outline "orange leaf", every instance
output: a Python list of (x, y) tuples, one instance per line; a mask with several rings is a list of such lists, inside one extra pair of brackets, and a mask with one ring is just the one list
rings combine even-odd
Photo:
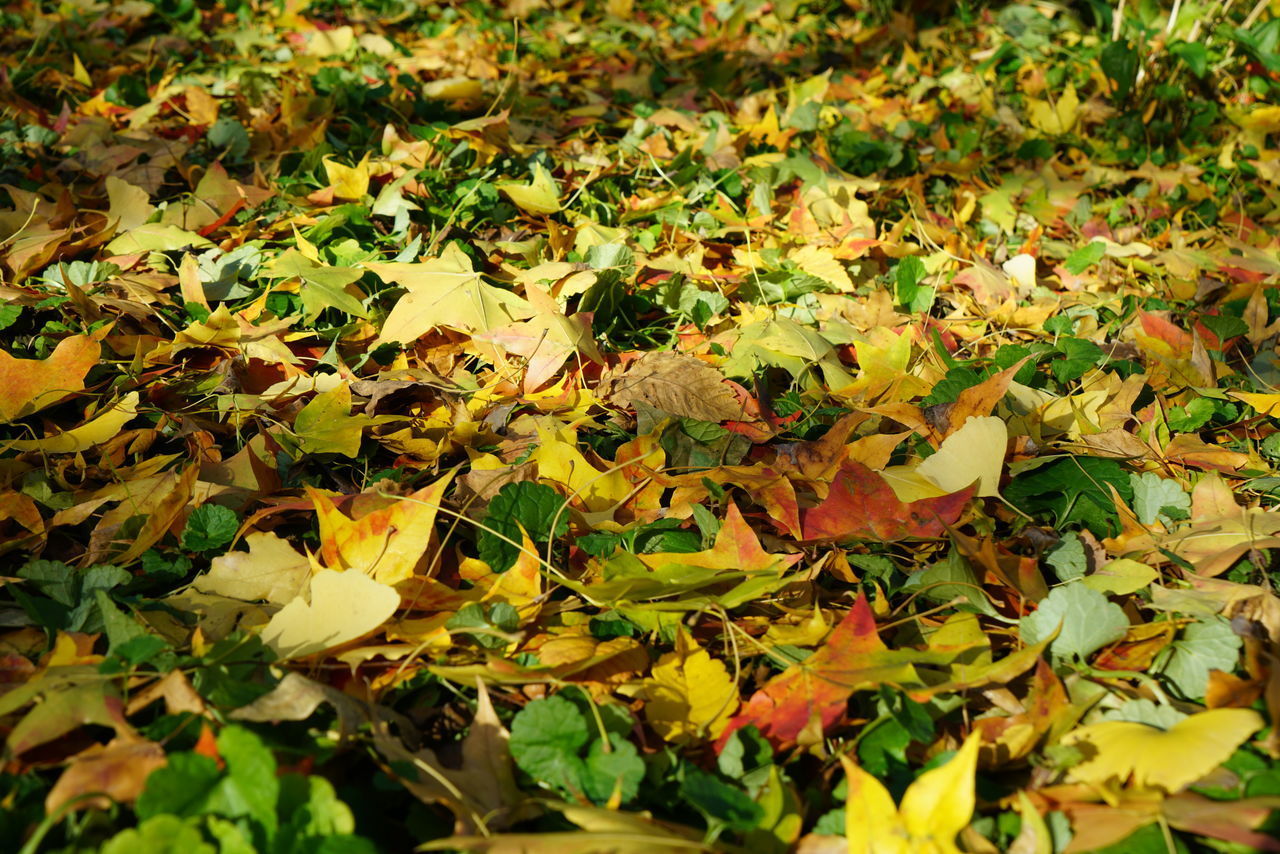
[(731, 720), (717, 744), (717, 750), (722, 749), (731, 733), (744, 726), (754, 724), (777, 749), (818, 738), (840, 718), (850, 695), (855, 691), (886, 683), (914, 683), (918, 680), (908, 658), (915, 653), (890, 651), (878, 637), (873, 613), (865, 595), (861, 594), (851, 610), (832, 632), (823, 645), (804, 661), (793, 665), (772, 679), (745, 704), (742, 712)]
[(910, 538), (927, 538), (941, 536), (948, 526), (956, 522), (974, 492), (972, 486), (953, 494), (906, 503), (899, 501), (893, 490), (881, 476), (856, 461), (846, 460), (837, 472), (826, 499), (802, 515), (802, 529), (805, 540), (841, 540), (859, 538), (892, 541)]
[(61, 400), (70, 394), (84, 389), (84, 378), (88, 371), (99, 362), (101, 349), (99, 342), (87, 335), (64, 338), (46, 360), (18, 359), (0, 350), (0, 423), (6, 423), (40, 410)]

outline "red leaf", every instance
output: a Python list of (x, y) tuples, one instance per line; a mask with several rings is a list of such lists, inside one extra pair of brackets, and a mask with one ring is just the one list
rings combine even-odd
[(845, 460), (832, 481), (827, 498), (801, 516), (804, 540), (824, 539), (837, 540), (859, 538), (892, 541), (910, 538), (928, 538), (941, 536), (948, 526), (955, 523), (974, 492), (973, 486), (949, 495), (906, 503), (899, 501), (891, 487), (877, 474), (857, 461)]

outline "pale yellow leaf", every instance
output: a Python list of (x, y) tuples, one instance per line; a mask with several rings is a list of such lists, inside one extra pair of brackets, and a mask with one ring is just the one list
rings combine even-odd
[(197, 578), (192, 586), (199, 592), (220, 595), (245, 601), (265, 600), (274, 604), (285, 605), (300, 594), (311, 574), (311, 566), (307, 557), (297, 552), (289, 543), (270, 532), (252, 532), (244, 539), (250, 551), (230, 551), (212, 560), (209, 572)]
[(400, 598), (395, 589), (374, 580), (361, 572), (323, 570), (311, 577), (309, 601), (301, 596), (296, 597), (275, 614), (264, 628), (260, 638), (283, 659), (299, 658), (316, 654), (373, 633), (391, 617), (399, 606)]
[(1094, 573), (1080, 579), (1084, 585), (1105, 594), (1126, 595), (1143, 589), (1158, 577), (1157, 571), (1149, 566), (1133, 559), (1121, 558), (1109, 562)]
[(1086, 759), (1070, 769), (1070, 776), (1079, 781), (1100, 785), (1132, 783), (1135, 788), (1159, 790), (1168, 793), (1179, 791), (1207, 774), (1229, 758), (1244, 741), (1265, 724), (1262, 717), (1252, 709), (1220, 708), (1191, 715), (1165, 730), (1132, 721), (1109, 721), (1081, 727), (1067, 734), (1061, 743), (1075, 746), (1084, 753)]
[(533, 176), (530, 182), (524, 183), (507, 181), (496, 184), (497, 188), (511, 199), (516, 206), (527, 213), (542, 215), (554, 213), (560, 210), (559, 190), (549, 171), (543, 166), (536, 164), (532, 167)]
[(855, 286), (844, 266), (835, 256), (832, 250), (823, 248), (811, 244), (807, 244), (796, 252), (792, 253), (789, 257), (802, 271), (826, 282), (842, 292), (848, 293), (854, 290)]
[(918, 464), (889, 467), (881, 473), (901, 501), (908, 502), (954, 493), (976, 483), (978, 497), (998, 496), (998, 486), (1003, 466), (1008, 437), (1007, 427), (1001, 419), (991, 416), (970, 416), (962, 427), (944, 440), (936, 453)]

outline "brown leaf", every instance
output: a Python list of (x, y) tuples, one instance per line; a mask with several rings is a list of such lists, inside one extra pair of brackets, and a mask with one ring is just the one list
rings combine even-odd
[(106, 745), (96, 745), (75, 756), (46, 796), (45, 805), (46, 813), (52, 815), (71, 801), (84, 796), (89, 796), (73, 805), (72, 809), (92, 808), (105, 810), (113, 803), (133, 803), (142, 791), (151, 772), (167, 764), (165, 752), (159, 744), (134, 737), (116, 737)]
[(613, 405), (630, 409), (640, 402), (679, 417), (711, 422), (745, 419), (744, 409), (726, 382), (722, 373), (694, 356), (667, 352), (650, 352), (633, 361), (621, 372), (601, 381), (600, 396)]

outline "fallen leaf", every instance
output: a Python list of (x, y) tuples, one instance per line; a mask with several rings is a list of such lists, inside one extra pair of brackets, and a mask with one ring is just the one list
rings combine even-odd
[(400, 597), (393, 588), (378, 582), (360, 572), (351, 571), (341, 572), (325, 569), (311, 577), (309, 596), (297, 596), (275, 614), (262, 630), (261, 639), (283, 659), (303, 658), (332, 649), (373, 633), (391, 617), (400, 604)]

